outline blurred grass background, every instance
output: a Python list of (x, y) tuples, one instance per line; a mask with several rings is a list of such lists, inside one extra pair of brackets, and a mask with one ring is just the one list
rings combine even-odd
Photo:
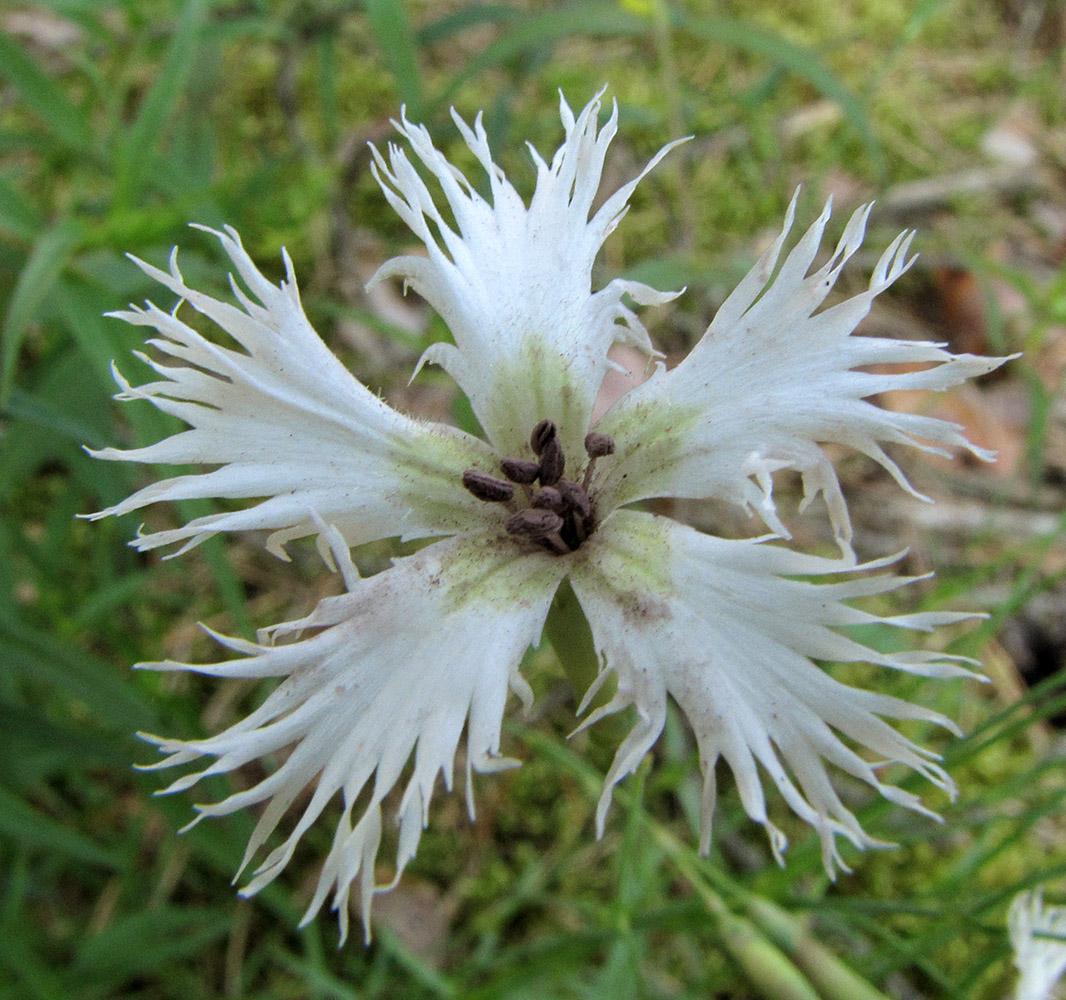
[[(786, 910), (803, 945), (820, 940), (886, 998), (1004, 998), (1011, 980), (1003, 917), (1013, 893), (1048, 880), (1061, 899), (1066, 868), (1061, 722), (1066, 709), (1063, 503), (1066, 480), (1066, 198), (1063, 6), (1054, 0), (846, 0), (770, 3), (641, 0), (594, 2), (55, 0), (4, 6), (0, 21), (0, 998), (238, 998), (776, 997), (735, 947), (736, 913), (772, 937), (756, 899)], [(883, 400), (959, 419), (1002, 457), (995, 468), (903, 458), (918, 487), (942, 500), (934, 509), (909, 500), (866, 460), (846, 455), (841, 468), (865, 558), (911, 546), (904, 570), (939, 573), (890, 605), (990, 609), (988, 621), (939, 639), (986, 662), (993, 685), (938, 684), (853, 670), (856, 679), (945, 710), (968, 730), (961, 742), (915, 730), (943, 751), (962, 791), (940, 827), (845, 788), (869, 831), (902, 846), (853, 860), (857, 873), (828, 885), (813, 838), (773, 803), (793, 842), (786, 870), (777, 869), (725, 776), (712, 858), (694, 858), (699, 779), (695, 747), (683, 723), (673, 718), (649, 768), (623, 786), (603, 843), (594, 841), (590, 817), (612, 748), (595, 734), (567, 742), (575, 700), (547, 646), (527, 669), (539, 696), (534, 718), (511, 723), (506, 751), (525, 760), (523, 769), (478, 781), (478, 820), (470, 825), (459, 797), (439, 795), (419, 855), (395, 894), (378, 898), (375, 944), (337, 949), (331, 919), (294, 931), (332, 833), (320, 822), (284, 876), (250, 904), (228, 886), (253, 820), (244, 814), (175, 834), (191, 816), (189, 797), (152, 799), (157, 780), (129, 769), (152, 758), (136, 729), (192, 737), (218, 729), (262, 695), (254, 686), (129, 671), (133, 661), (213, 656), (196, 622), (239, 633), (299, 615), (337, 587), (308, 547), (293, 546), (294, 568), (272, 560), (256, 538), (215, 539), (174, 562), (128, 549), (136, 518), (90, 524), (74, 517), (115, 502), (156, 473), (88, 459), (80, 446), (147, 444), (174, 428), (151, 407), (113, 404), (112, 358), (137, 382), (139, 332), (101, 314), (150, 294), (168, 303), (121, 254), (161, 263), (176, 242), (190, 283), (225, 293), (225, 272), (211, 243), (185, 223), (234, 224), (265, 272), (280, 278), (280, 245), (292, 253), (311, 321), (364, 381), (410, 412), (462, 423), (470, 418), (440, 372), (405, 385), (422, 347), (446, 334), (439, 320), (389, 288), (368, 299), (362, 285), (381, 261), (413, 244), (369, 177), (366, 141), (385, 142), (401, 103), (462, 166), (471, 165), (446, 112), (484, 113), (498, 159), (525, 194), (532, 187), (523, 140), (548, 155), (559, 142), (558, 89), (578, 108), (605, 82), (621, 105), (621, 129), (608, 161), (606, 186), (628, 179), (670, 137), (695, 135), (638, 189), (630, 216), (604, 249), (601, 278), (622, 274), (690, 292), (645, 319), (670, 358), (680, 357), (777, 227), (793, 188), (802, 181), (801, 225), (832, 192), (841, 217), (867, 198), (880, 197), (867, 246), (847, 279), (856, 290), (877, 253), (901, 227), (918, 226), (922, 261), (877, 304), (863, 332), (946, 340), (957, 350), (1028, 353), (1004, 373), (942, 399)], [(677, 515), (728, 535), (754, 530), (720, 509), (678, 504)], [(824, 524), (793, 519), (799, 544), (832, 552)], [(191, 504), (144, 514), (158, 528), (210, 509)], [(365, 566), (384, 565), (385, 547), (359, 554)], [(850, 995), (820, 981), (821, 1000)]]

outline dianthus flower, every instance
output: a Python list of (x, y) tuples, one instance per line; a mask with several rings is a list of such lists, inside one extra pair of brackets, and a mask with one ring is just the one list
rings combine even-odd
[[(237, 658), (201, 666), (167, 661), (144, 666), (224, 677), (283, 679), (247, 718), (204, 740), (145, 737), (165, 754), (161, 769), (210, 758), (210, 765), (171, 784), (172, 793), (290, 747), (284, 761), (258, 783), (198, 809), (198, 819), (262, 805), (241, 869), (256, 855), (306, 788), (287, 837), (266, 855), (241, 893), (254, 895), (283, 871), (302, 836), (339, 792), (343, 810), (304, 922), (313, 918), (329, 895), (346, 935), (351, 887), (358, 880), (364, 926), (368, 927), (385, 798), (410, 767), (398, 806), (397, 880), (417, 848), (439, 774), (448, 788), (463, 731), (468, 804), (473, 811), (471, 775), (516, 765), (500, 753), (502, 718), (510, 691), (528, 703), (532, 692), (518, 670), (525, 650), (537, 644), (555, 592), (568, 580), (591, 627), (602, 670), (579, 711), (612, 676), (617, 690), (583, 725), (634, 705), (638, 721), (616, 752), (595, 817), (601, 835), (614, 785), (635, 769), (661, 734), (670, 695), (693, 726), (704, 776), (701, 848), (709, 850), (717, 761), (725, 758), (749, 816), (765, 827), (778, 860), (786, 838), (768, 819), (760, 766), (794, 811), (819, 833), (826, 870), (841, 866), (838, 836), (861, 848), (875, 844), (832, 787), (829, 763), (912, 811), (928, 812), (915, 795), (880, 780), (882, 763), (901, 762), (950, 794), (954, 787), (932, 753), (899, 734), (885, 719), (954, 724), (934, 711), (837, 681), (815, 662), (865, 662), (934, 678), (971, 675), (957, 658), (937, 653), (876, 651), (834, 629), (868, 622), (923, 631), (967, 616), (941, 612), (882, 617), (851, 607), (850, 599), (892, 591), (907, 580), (875, 571), (893, 560), (856, 563), (846, 503), (823, 444), (846, 445), (871, 457), (912, 493), (884, 442), (940, 452), (961, 447), (990, 460), (945, 420), (883, 410), (869, 400), (888, 389), (951, 387), (1003, 361), (951, 354), (935, 343), (851, 336), (876, 296), (909, 269), (907, 233), (894, 240), (877, 262), (866, 291), (818, 311), (862, 240), (870, 207), (854, 212), (830, 260), (811, 271), (830, 214), (829, 205), (778, 265), (796, 208), (793, 200), (781, 233), (726, 301), (687, 358), (670, 371), (661, 364), (591, 427), (593, 408), (617, 343), (655, 357), (647, 332), (629, 304), (660, 305), (676, 295), (620, 279), (592, 292), (593, 259), (622, 217), (637, 183), (669, 149), (592, 211), (618, 111), (600, 128), (598, 96), (577, 116), (561, 101), (565, 139), (549, 164), (531, 149), (537, 186), (527, 206), (494, 161), (481, 120), (454, 122), (487, 176), (488, 199), (435, 147), (426, 129), (403, 118), (395, 127), (443, 194), (446, 213), (402, 148), (374, 149), (373, 171), (389, 203), (425, 245), (427, 254), (388, 260), (372, 280), (400, 277), (444, 317), (455, 342), (432, 345), (421, 360), (444, 367), (469, 399), (485, 440), (441, 424), (414, 420), (394, 410), (355, 379), (320, 340), (303, 313), (290, 260), (280, 286), (262, 277), (231, 228), (215, 233), (248, 291), (230, 279), (238, 307), (188, 287), (173, 255), (168, 272), (137, 260), (144, 271), (180, 298), (171, 312), (149, 304), (113, 315), (154, 330), (155, 357), (137, 354), (160, 378), (135, 388), (120, 377), (120, 400), (147, 400), (189, 427), (145, 449), (97, 451), (101, 458), (153, 463), (199, 463), (217, 468), (152, 484), (95, 517), (193, 497), (254, 500), (243, 507), (135, 538), (140, 551), (181, 542), (181, 552), (217, 532), (268, 529), (267, 548), (284, 558), (284, 543), (313, 534), (348, 592), (322, 600), (309, 616), (261, 631), (258, 642), (216, 636)], [(789, 537), (771, 497), (774, 472), (799, 470), (808, 500), (822, 494), (842, 553), (833, 558), (801, 554), (773, 541)], [(757, 514), (773, 534), (734, 541), (632, 507), (640, 500), (670, 498), (719, 498)], [(394, 536), (435, 540), (371, 578), (358, 575), (349, 548)], [(236, 349), (210, 341), (178, 317), (184, 302), (235, 340)]]
[(1014, 964), (1019, 971), (1019, 979), (1016, 987), (1015, 1000), (1052, 1000), (1056, 985), (1066, 970), (1066, 906), (1044, 906), (1042, 888), (1019, 894), (1013, 901), (1008, 914), (1008, 931), (1013, 951)]

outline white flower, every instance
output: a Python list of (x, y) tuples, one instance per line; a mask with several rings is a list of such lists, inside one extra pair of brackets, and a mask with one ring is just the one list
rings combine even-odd
[(1066, 970), (1066, 907), (1044, 906), (1042, 890), (1038, 889), (1017, 895), (1010, 908), (1007, 919), (1009, 936), (1014, 953), (1014, 962), (1020, 973), (1015, 996), (1016, 1000), (1051, 1000), (1055, 986)]
[[(349, 375), (304, 318), (288, 257), (286, 281), (275, 287), (258, 272), (232, 230), (216, 234), (251, 296), (232, 283), (240, 309), (187, 287), (172, 256), (169, 271), (139, 266), (237, 342), (221, 347), (153, 304), (114, 315), (155, 330), (155, 358), (139, 355), (160, 377), (137, 388), (120, 379), (122, 399), (146, 399), (190, 428), (145, 449), (96, 453), (125, 461), (210, 464), (215, 470), (157, 482), (96, 516), (125, 513), (158, 501), (197, 497), (255, 499), (243, 508), (136, 538), (140, 550), (183, 542), (181, 551), (215, 532), (267, 528), (272, 552), (297, 536), (317, 534), (326, 560), (341, 569), (348, 593), (324, 600), (307, 618), (263, 631), (257, 643), (217, 637), (239, 657), (215, 664), (148, 663), (149, 668), (282, 680), (257, 710), (220, 734), (200, 741), (146, 737), (163, 751), (162, 769), (207, 758), (210, 765), (171, 784), (170, 792), (290, 747), (283, 764), (257, 784), (198, 810), (198, 818), (263, 805), (244, 863), (262, 848), (306, 787), (287, 838), (260, 862), (243, 893), (255, 893), (283, 870), (301, 836), (340, 791), (343, 812), (305, 921), (314, 917), (329, 894), (346, 934), (350, 886), (358, 878), (364, 925), (368, 925), (385, 798), (407, 771), (398, 811), (397, 879), (416, 849), (439, 772), (448, 788), (464, 727), (467, 795), (472, 812), (471, 774), (514, 766), (499, 750), (507, 693), (531, 697), (518, 668), (525, 649), (537, 643), (555, 590), (568, 579), (591, 625), (603, 669), (581, 711), (610, 675), (617, 693), (584, 724), (633, 704), (639, 720), (616, 754), (596, 816), (601, 835), (613, 786), (636, 768), (664, 727), (668, 694), (679, 704), (695, 731), (705, 778), (702, 848), (709, 849), (718, 758), (729, 764), (748, 815), (766, 827), (778, 858), (786, 838), (768, 819), (759, 767), (821, 838), (826, 869), (839, 867), (838, 835), (860, 848), (874, 844), (829, 783), (829, 763), (911, 810), (927, 812), (915, 796), (880, 780), (883, 763), (902, 762), (951, 795), (955, 790), (933, 754), (900, 735), (885, 719), (923, 720), (955, 729), (938, 713), (836, 681), (815, 662), (861, 661), (932, 677), (972, 676), (954, 657), (932, 653), (879, 653), (834, 629), (869, 622), (925, 631), (967, 616), (940, 612), (881, 618), (846, 603), (908, 582), (877, 571), (893, 560), (858, 565), (850, 552), (847, 510), (823, 443), (846, 444), (871, 456), (909, 488), (882, 443), (938, 450), (970, 446), (954, 424), (885, 411), (868, 401), (887, 388), (948, 387), (997, 367), (1003, 360), (951, 355), (935, 344), (851, 336), (875, 296), (907, 270), (909, 236), (895, 240), (875, 267), (868, 291), (816, 313), (863, 236), (869, 208), (854, 213), (831, 260), (810, 273), (829, 215), (828, 208), (777, 267), (796, 203), (780, 236), (727, 301), (687, 359), (625, 395), (591, 431), (590, 414), (616, 342), (654, 354), (647, 333), (625, 301), (661, 304), (674, 296), (618, 279), (592, 292), (593, 258), (623, 215), (638, 176), (591, 212), (618, 111), (599, 129), (597, 97), (577, 117), (561, 102), (566, 139), (549, 164), (533, 153), (537, 187), (527, 207), (493, 161), (481, 122), (454, 121), (489, 178), (489, 201), (434, 147), (426, 129), (403, 120), (396, 128), (444, 193), (447, 217), (402, 149), (375, 150), (375, 173), (390, 203), (426, 245), (428, 256), (392, 259), (374, 279), (400, 275), (442, 314), (455, 337), (425, 354), (450, 372), (471, 402), (488, 441), (396, 413)], [(809, 494), (824, 493), (843, 555), (819, 559), (770, 542), (788, 534), (773, 509), (772, 473), (799, 469)], [(717, 497), (755, 510), (776, 535), (728, 541), (623, 505), (649, 497)], [(396, 535), (438, 539), (374, 577), (359, 578), (348, 547)], [(901, 374), (870, 374), (869, 365), (919, 362), (926, 368)]]

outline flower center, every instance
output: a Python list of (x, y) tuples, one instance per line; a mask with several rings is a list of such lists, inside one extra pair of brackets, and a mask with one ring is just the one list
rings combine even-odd
[[(589, 433), (584, 442), (588, 462), (580, 483), (564, 478), (566, 461), (555, 423), (543, 419), (533, 429), (529, 444), (537, 460), (504, 457), (500, 463), (503, 479), (476, 469), (467, 469), (462, 476), (463, 486), (478, 499), (488, 503), (503, 504), (511, 512), (505, 523), (508, 534), (563, 556), (579, 548), (596, 528), (595, 513), (589, 495), (589, 489), (596, 460), (611, 454), (616, 450), (613, 440), (605, 434)], [(527, 503), (523, 507), (516, 498), (516, 485)]]

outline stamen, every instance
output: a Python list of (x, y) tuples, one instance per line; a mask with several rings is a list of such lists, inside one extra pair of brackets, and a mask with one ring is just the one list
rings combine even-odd
[(592, 511), (590, 500), (585, 490), (580, 486), (572, 481), (565, 479), (559, 479), (557, 488), (567, 506), (573, 510), (581, 521), (586, 521), (591, 517)]
[(585, 541), (593, 527), (592, 508), (590, 500), (585, 490), (577, 484), (569, 480), (561, 479), (558, 484), (559, 491), (567, 507), (567, 512), (562, 536), (571, 549), (577, 549)]
[(589, 460), (582, 481), (582, 489), (587, 492), (590, 486), (597, 459), (613, 454), (615, 450), (615, 444), (612, 438), (608, 435), (597, 432), (592, 432), (586, 435), (584, 444)]
[(557, 431), (554, 422), (548, 419), (543, 419), (534, 428), (530, 440), (530, 445), (534, 453), (539, 456), (550, 441), (556, 438)]
[(559, 534), (559, 530), (563, 525), (563, 519), (553, 512), (542, 508), (527, 508), (511, 515), (506, 521), (506, 529), (509, 534), (535, 542), (545, 544), (558, 554), (565, 554), (571, 550)]
[(539, 478), (542, 486), (553, 486), (560, 478), (565, 468), (565, 458), (561, 443), (556, 436), (552, 436), (544, 446), (540, 454)]
[(584, 443), (585, 449), (590, 458), (594, 460), (598, 458), (610, 455), (615, 452), (615, 444), (612, 438), (608, 435), (597, 432), (591, 432), (585, 438)]
[(531, 500), (532, 507), (550, 510), (558, 514), (562, 514), (566, 509), (567, 505), (560, 491), (554, 487), (545, 487), (533, 496)]
[[(507, 479), (501, 479), (477, 469), (468, 469), (462, 475), (463, 486), (480, 501), (503, 504), (510, 513), (505, 524), (507, 533), (559, 555), (577, 551), (596, 528), (593, 506), (588, 489), (596, 459), (615, 453), (615, 444), (610, 436), (594, 431), (585, 436), (584, 444), (588, 459), (582, 484), (563, 478), (566, 462), (562, 444), (553, 421), (543, 418), (534, 428), (530, 438), (530, 447), (539, 458), (534, 461), (522, 458), (507, 457), (500, 459), (500, 469)], [(521, 496), (516, 503), (516, 488), (520, 489), (528, 505), (520, 508)], [(541, 488), (535, 492), (533, 484), (538, 480)]]
[(506, 526), (507, 532), (516, 536), (539, 540), (551, 533), (558, 531), (562, 524), (562, 518), (554, 512), (540, 508), (527, 508), (514, 513), (507, 519)]
[(462, 475), (462, 484), (471, 494), (481, 501), (497, 503), (508, 503), (513, 499), (514, 491), (514, 485), (475, 469), (467, 469)]
[(534, 483), (540, 473), (540, 463), (529, 460), (510, 458), (503, 458), (500, 463), (501, 469), (506, 477), (512, 482), (524, 485)]

